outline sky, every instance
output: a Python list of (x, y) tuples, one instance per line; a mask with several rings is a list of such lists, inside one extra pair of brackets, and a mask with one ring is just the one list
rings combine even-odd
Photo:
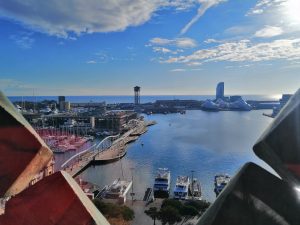
[(9, 96), (55, 95), (131, 95), (135, 85), (141, 86), (141, 95), (201, 95), (214, 94), (217, 83), (221, 81), (225, 82), (225, 94), (265, 94), (272, 95), (286, 93), (294, 93), (300, 86), (300, 0), (63, 0), (50, 0), (46, 1), (34, 0), (0, 0), (0, 90)]

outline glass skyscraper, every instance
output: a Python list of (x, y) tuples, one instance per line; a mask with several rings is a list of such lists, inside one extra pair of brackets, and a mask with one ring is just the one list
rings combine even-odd
[(224, 82), (219, 82), (216, 89), (216, 99), (224, 99)]

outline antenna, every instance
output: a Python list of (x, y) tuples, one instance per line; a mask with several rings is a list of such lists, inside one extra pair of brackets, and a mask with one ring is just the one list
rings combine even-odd
[(193, 173), (196, 171), (192, 170), (191, 170), (192, 176), (192, 198), (194, 201), (194, 184)]
[(35, 114), (36, 105), (36, 101), (34, 89), (33, 90), (33, 102), (34, 100), (33, 105), (33, 111)]

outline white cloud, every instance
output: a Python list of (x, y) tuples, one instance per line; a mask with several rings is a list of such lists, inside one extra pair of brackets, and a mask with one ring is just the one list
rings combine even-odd
[(239, 40), (241, 41), (223, 43), (215, 47), (206, 49), (201, 49), (195, 52), (190, 55), (174, 57), (170, 57), (166, 59), (159, 61), (165, 63), (180, 63), (188, 65), (195, 65), (210, 62), (228, 61), (229, 62), (254, 62), (276, 60), (280, 59), (289, 60), (300, 60), (300, 39), (281, 39), (270, 42), (252, 43), (248, 40)]
[(255, 36), (258, 37), (267, 38), (281, 35), (282, 33), (283, 35), (283, 31), (282, 28), (273, 26), (265, 26), (263, 29), (256, 31)]
[(172, 51), (170, 49), (162, 47), (153, 47), (153, 50), (154, 52), (165, 53), (163, 54), (168, 53), (172, 53)]
[(178, 68), (177, 69), (173, 69), (169, 71), (171, 72), (185, 72), (186, 70), (187, 69)]
[(207, 44), (214, 43), (221, 43), (223, 42), (215, 39), (208, 39), (203, 42)]
[(169, 48), (155, 46), (155, 47), (152, 48), (153, 52), (165, 54), (177, 54), (183, 52), (183, 50), (181, 49), (173, 50), (167, 49)]
[(223, 2), (228, 1), (226, 0), (198, 0), (201, 5), (197, 12), (197, 15), (193, 17), (191, 21), (187, 24), (184, 27), (181, 31), (180, 34), (184, 34), (189, 30), (191, 26), (199, 20), (205, 13), (208, 9), (217, 5)]
[(192, 48), (197, 46), (197, 42), (193, 39), (189, 38), (183, 38), (167, 39), (161, 38), (155, 37), (157, 38), (153, 38), (150, 40), (150, 44), (154, 45), (167, 46), (174, 46), (180, 48)]
[(37, 0), (31, 0), (27, 1), (21, 0), (11, 0), (7, 1), (3, 0), (0, 6), (0, 16), (19, 22), (31, 29), (53, 35), (66, 38), (71, 35), (74, 40), (74, 34), (79, 35), (82, 33), (109, 32), (122, 31), (131, 26), (137, 26), (149, 21), (154, 13), (163, 8), (167, 7), (177, 11), (186, 10), (194, 6), (195, 0), (116, 0), (112, 1), (102, 0), (49, 0), (45, 1)]
[(281, 5), (281, 4), (286, 2), (290, 0), (258, 0), (255, 6), (252, 8), (250, 10), (247, 14), (248, 15), (262, 14), (263, 13), (267, 10), (271, 8), (277, 7)]
[(85, 63), (89, 64), (94, 64), (98, 63), (94, 60), (90, 60)]
[(32, 33), (21, 32), (23, 33), (16, 35), (11, 35), (9, 38), (15, 42), (20, 48), (25, 49), (30, 49), (34, 43), (35, 41), (35, 39), (31, 37)]
[(173, 7), (178, 11), (184, 11), (188, 10), (196, 5), (199, 2), (196, 0), (162, 0), (160, 1), (163, 7), (164, 6), (169, 7)]
[(225, 66), (226, 69), (241, 68), (247, 68), (253, 66), (253, 64), (246, 64), (242, 65), (231, 65)]

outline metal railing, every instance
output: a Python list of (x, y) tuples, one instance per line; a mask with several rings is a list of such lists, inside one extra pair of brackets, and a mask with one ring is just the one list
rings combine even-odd
[[(93, 157), (97, 154), (105, 150), (110, 148), (115, 140), (121, 135), (119, 134), (117, 135), (109, 136), (103, 139), (101, 142), (97, 143), (96, 143), (85, 150), (82, 151), (74, 155), (64, 162), (61, 166), (62, 170), (63, 169), (67, 168), (69, 164), (75, 160), (80, 161), (78, 160), (82, 160), (82, 157), (86, 154), (87, 156), (87, 158), (86, 160)], [(88, 155), (86, 153), (91, 152), (94, 154)]]

